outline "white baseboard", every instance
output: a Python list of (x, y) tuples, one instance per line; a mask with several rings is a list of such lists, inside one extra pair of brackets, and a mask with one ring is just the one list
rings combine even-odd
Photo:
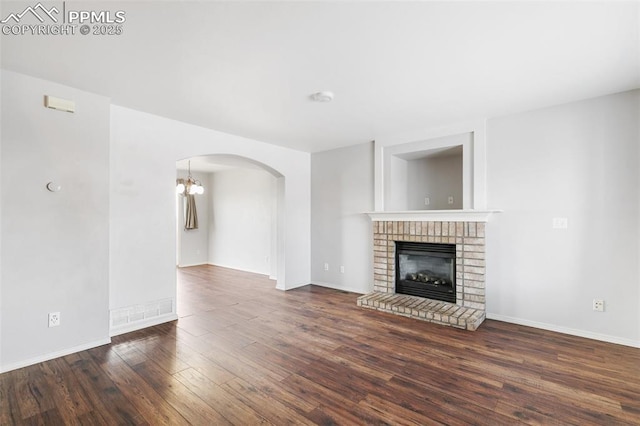
[(278, 285), (276, 285), (276, 288), (282, 290), (287, 291), (302, 287), (312, 284), (310, 283), (306, 283), (302, 282), (304, 283), (295, 284), (290, 286), (288, 286), (285, 288), (278, 287)]
[(628, 339), (581, 330), (544, 323), (495, 314), (487, 313), (486, 318), (489, 319), (537, 328), (560, 333), (602, 341), (636, 348), (640, 348), (640, 341), (636, 341)]
[(314, 285), (345, 291), (360, 294), (366, 294), (370, 292), (368, 291), (364, 291), (360, 288), (356, 288), (347, 286), (338, 285), (331, 283), (324, 282), (318, 281), (312, 281), (311, 284)]
[(180, 264), (176, 266), (180, 268), (186, 267), (190, 267), (199, 266), (208, 265), (208, 263), (206, 262), (201, 262), (203, 263), (184, 264)]
[(138, 321), (124, 325), (110, 328), (110, 335), (111, 337), (139, 330), (145, 328), (176, 320), (178, 319), (178, 315), (175, 313), (171, 313), (169, 314), (163, 315)]
[(91, 342), (54, 352), (49, 353), (10, 364), (0, 366), (0, 373), (3, 373), (32, 365), (68, 355), (100, 346), (111, 343), (111, 339), (108, 337)]
[(215, 266), (238, 271), (252, 273), (260, 275), (269, 276), (269, 272), (259, 271), (248, 269), (241, 269), (237, 267), (221, 264), (211, 263), (207, 263), (208, 265)]

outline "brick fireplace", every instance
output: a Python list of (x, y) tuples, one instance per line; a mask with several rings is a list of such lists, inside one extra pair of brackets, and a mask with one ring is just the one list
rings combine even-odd
[[(485, 222), (468, 221), (402, 220), (378, 220), (372, 215), (373, 223), (374, 257), (374, 292), (359, 297), (357, 302), (358, 306), (410, 317), (417, 319), (474, 331), (485, 320)], [(420, 297), (395, 293), (395, 242), (406, 242), (419, 242), (449, 244), (455, 244), (456, 252), (456, 303), (437, 301)]]

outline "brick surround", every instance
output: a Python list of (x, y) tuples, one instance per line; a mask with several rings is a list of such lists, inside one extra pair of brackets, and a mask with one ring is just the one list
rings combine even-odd
[[(374, 253), (374, 293), (362, 296), (357, 300), (360, 306), (412, 317), (418, 319), (471, 330), (475, 330), (485, 318), (485, 222), (449, 221), (373, 221)], [(456, 244), (456, 303), (437, 302), (413, 296), (395, 295), (395, 241), (439, 243)]]

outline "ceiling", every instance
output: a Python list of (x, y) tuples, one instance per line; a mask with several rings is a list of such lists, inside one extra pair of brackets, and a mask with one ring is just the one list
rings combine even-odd
[[(639, 2), (596, 1), (584, 2), (501, 1), (497, 2), (295, 2), (189, 2), (185, 1), (101, 2), (66, 2), (75, 9), (126, 11), (122, 35), (102, 36), (0, 36), (2, 67), (108, 96), (115, 104), (274, 144), (312, 152), (371, 141), (381, 137), (473, 119), (494, 117), (640, 87)], [(308, 96), (323, 89), (336, 93), (331, 103), (313, 103)], [(34, 3), (1, 2), (2, 18)]]
[(208, 155), (204, 156), (198, 156), (176, 161), (176, 169), (183, 172), (188, 170), (200, 172), (211, 173), (240, 168), (258, 170), (264, 170), (264, 165), (252, 162), (246, 158), (233, 155)]
[(454, 156), (460, 157), (460, 161), (462, 161), (463, 151), (463, 145), (457, 145), (452, 147), (445, 147), (432, 149), (421, 151), (416, 151), (405, 153), (395, 154), (394, 156), (408, 161), (430, 159), (430, 160), (437, 159), (446, 158)]

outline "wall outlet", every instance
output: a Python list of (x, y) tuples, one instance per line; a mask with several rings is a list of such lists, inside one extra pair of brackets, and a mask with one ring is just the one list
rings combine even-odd
[(454, 203), (454, 198), (453, 196), (449, 196), (448, 199), (448, 204), (450, 204), (450, 205)]
[(424, 204), (425, 206), (429, 206), (430, 204), (430, 199), (429, 197), (425, 197), (424, 200)]
[(340, 266), (340, 273), (344, 273), (345, 271), (345, 270), (344, 266)]
[(327, 271), (329, 270), (329, 265), (328, 263), (324, 263), (324, 270)]
[(604, 310), (604, 300), (600, 299), (593, 299), (593, 310), (596, 311), (603, 312)]
[(48, 327), (55, 327), (60, 325), (60, 312), (53, 312), (48, 314)]

